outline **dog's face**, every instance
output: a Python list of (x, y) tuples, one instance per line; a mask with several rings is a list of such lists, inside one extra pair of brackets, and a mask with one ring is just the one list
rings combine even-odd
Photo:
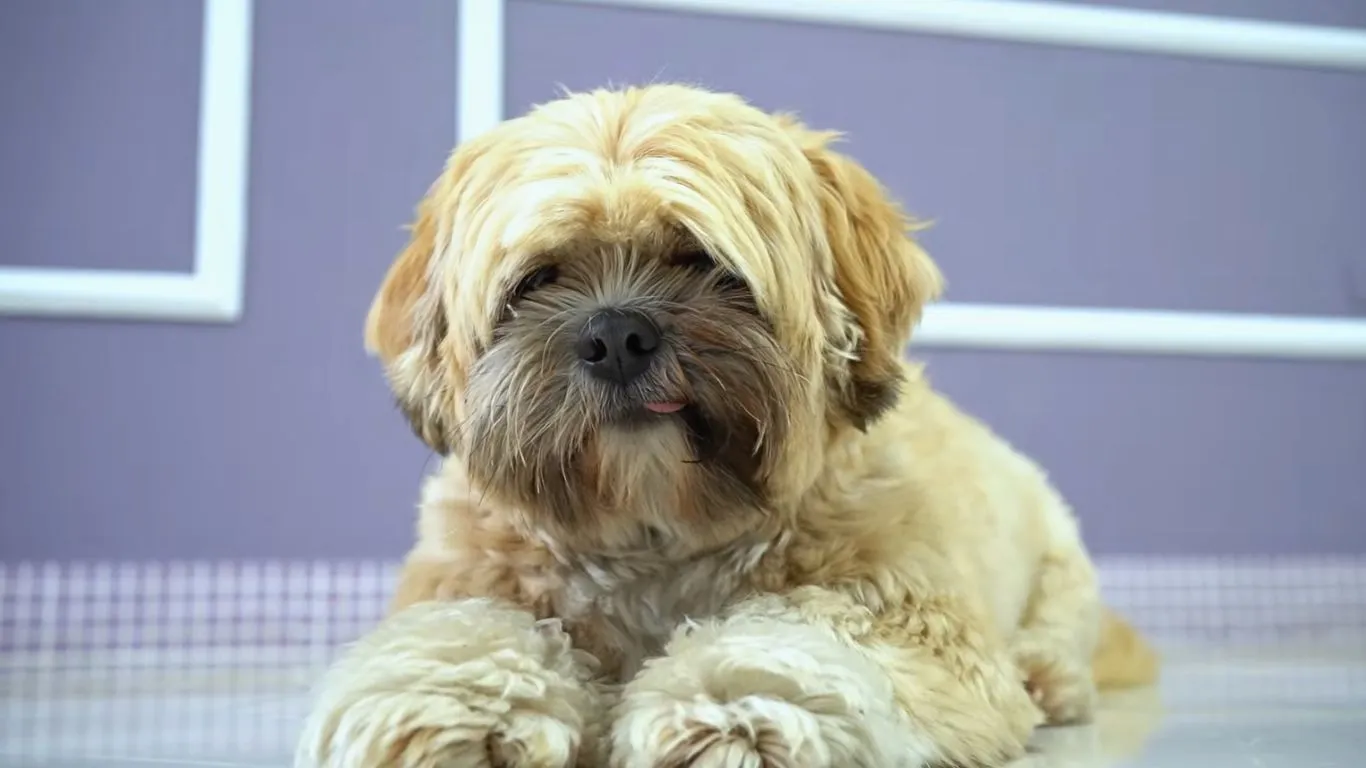
[(790, 118), (765, 114), (735, 98), (679, 85), (575, 95), (540, 107), (456, 148), (445, 172), (422, 201), (409, 245), (391, 268), (367, 319), (367, 345), (385, 361), (392, 387), (419, 435), (437, 451), (458, 455), (480, 492), (589, 547), (673, 546), (688, 550), (735, 537), (801, 494), (817, 477), (829, 442), (846, 429), (864, 429), (895, 401), (902, 351), (921, 308), (940, 288), (939, 272), (908, 236), (908, 221), (865, 169), (826, 148), (830, 135), (811, 132)]

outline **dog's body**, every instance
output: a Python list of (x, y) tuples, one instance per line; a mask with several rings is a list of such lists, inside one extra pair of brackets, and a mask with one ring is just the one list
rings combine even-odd
[(675, 86), (569, 96), (462, 147), (420, 211), (411, 246), (396, 263), (372, 310), (368, 334), (420, 436), (449, 455), (424, 490), (417, 544), (406, 563), (391, 618), (334, 669), (301, 746), (299, 762), (354, 765), (876, 766), (995, 765), (1020, 755), (1035, 724), (1085, 722), (1094, 707), (1096, 684), (1146, 683), (1156, 673), (1152, 652), (1100, 603), (1095, 577), (1072, 514), (1035, 465), (932, 390), (919, 368), (901, 360), (910, 326), (939, 289), (938, 271), (906, 234), (908, 223), (865, 170), (825, 148), (828, 137), (723, 96)]

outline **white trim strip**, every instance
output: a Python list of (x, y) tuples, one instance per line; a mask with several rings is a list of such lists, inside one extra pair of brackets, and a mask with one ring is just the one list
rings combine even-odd
[[(1366, 70), (1366, 31), (1040, 2), (1008, 2), (1001, 0), (618, 0), (556, 0), (566, 3), (631, 7), (858, 26), (1000, 40), (1074, 46), (1285, 65)], [(1366, 360), (1366, 319), (1255, 314), (951, 303), (930, 306), (912, 341), (914, 346), (1018, 350), (1045, 350), (1266, 358)], [(463, 141), (488, 129), (502, 118), (504, 107), (504, 0), (461, 0), (457, 137)]]
[(194, 251), (193, 273), (18, 267), (0, 267), (0, 314), (132, 320), (234, 322), (242, 312), (247, 221), (253, 2), (249, 0), (205, 0), (202, 39)]
[(504, 69), (505, 65), (504, 0), (460, 0), (458, 16), (457, 72), (457, 135), (463, 142), (494, 127), (504, 119), (505, 105)]
[(245, 0), (206, 0), (200, 117), (195, 248), (195, 278), (216, 300), (217, 320), (234, 320), (240, 317), (245, 269), (248, 193), (253, 4)]
[(947, 303), (927, 308), (922, 324), (913, 337), (912, 346), (1028, 350), (1067, 350), (1142, 354), (1366, 360), (1366, 321), (1345, 318), (1175, 311)]
[(1366, 30), (1070, 4), (1008, 0), (744, 0), (556, 0), (575, 4), (604, 5), (870, 28), (994, 40), (1215, 59), (1279, 65), (1366, 70)]

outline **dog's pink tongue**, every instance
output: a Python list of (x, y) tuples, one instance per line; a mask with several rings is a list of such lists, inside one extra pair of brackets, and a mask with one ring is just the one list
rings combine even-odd
[(659, 414), (669, 414), (678, 412), (684, 407), (684, 403), (674, 402), (651, 402), (644, 405), (648, 411)]

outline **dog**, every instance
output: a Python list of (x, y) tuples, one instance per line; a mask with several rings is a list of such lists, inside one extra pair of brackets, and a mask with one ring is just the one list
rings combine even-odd
[(416, 545), (405, 561), (389, 618), (337, 660), (321, 684), (296, 755), (299, 766), (614, 766), (618, 768), (999, 765), (1021, 756), (1036, 725), (1087, 722), (1095, 711), (1098, 687), (1148, 684), (1157, 676), (1157, 655), (1129, 624), (1106, 608), (1074, 515), (1038, 466), (936, 392), (905, 350), (924, 307), (943, 292), (942, 273), (913, 239), (918, 226), (863, 165), (834, 149), (838, 135), (750, 105), (740, 97), (676, 83), (566, 94), (459, 145), (418, 207), (409, 243), (389, 269), (367, 316), (365, 335), (416, 435), (445, 458), (422, 490)]

